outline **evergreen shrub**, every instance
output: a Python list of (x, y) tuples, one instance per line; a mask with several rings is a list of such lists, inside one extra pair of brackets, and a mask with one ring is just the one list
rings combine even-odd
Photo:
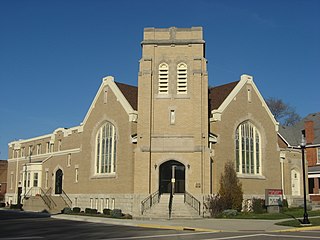
[(111, 209), (103, 209), (103, 214), (107, 215), (111, 215)]
[(113, 209), (111, 212), (111, 217), (116, 218), (121, 218), (122, 216), (122, 210), (120, 209)]
[(77, 207), (74, 207), (72, 211), (75, 213), (80, 213), (81, 209), (82, 208)]

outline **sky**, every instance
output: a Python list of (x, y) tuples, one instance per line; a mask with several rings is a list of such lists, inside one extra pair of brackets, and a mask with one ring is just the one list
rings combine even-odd
[(148, 0), (0, 0), (0, 159), (7, 159), (8, 143), (15, 140), (30, 138), (50, 133), (61, 126), (66, 128), (79, 125), (83, 120), (100, 85), (103, 77), (113, 75), (116, 81), (137, 86), (138, 66), (141, 55), (141, 44), (144, 28), (149, 27), (161, 28), (202, 26), (206, 43), (206, 58), (208, 62), (209, 86), (216, 86), (239, 80), (242, 74), (253, 75), (255, 83), (264, 98), (274, 97), (282, 100), (295, 108), (297, 113), (304, 117), (311, 113), (320, 112), (320, 0), (164, 0), (158, 1)]

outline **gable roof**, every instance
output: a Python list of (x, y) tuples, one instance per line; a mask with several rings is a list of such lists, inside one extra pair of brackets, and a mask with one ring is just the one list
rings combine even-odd
[[(241, 90), (245, 84), (250, 84), (252, 88), (255, 92), (260, 100), (267, 113), (274, 124), (275, 126), (276, 131), (278, 132), (278, 126), (279, 124), (275, 119), (261, 94), (255, 84), (252, 76), (246, 74), (244, 74), (240, 76), (240, 81), (234, 82), (218, 87), (217, 88), (216, 94), (219, 96), (217, 101), (212, 103), (211, 110), (212, 117), (209, 121), (219, 121), (221, 120), (221, 116), (224, 111), (227, 107)], [(210, 95), (213, 100), (215, 96), (214, 92), (213, 91)], [(212, 101), (211, 99), (210, 102)]]
[[(95, 97), (83, 121), (83, 122), (79, 125), (84, 126), (88, 119), (93, 109), (94, 108), (100, 94), (103, 90), (105, 87), (109, 87), (113, 92), (124, 109), (128, 114), (129, 118), (129, 121), (136, 121), (137, 119), (137, 111), (132, 107), (137, 105), (134, 100), (135, 99), (134, 97), (136, 92), (135, 87), (128, 85), (120, 83), (115, 84), (114, 79), (111, 75), (107, 77), (103, 78), (103, 80), (98, 91), (97, 92)], [(130, 100), (131, 102), (128, 101)]]
[(136, 110), (138, 109), (138, 105), (137, 101), (138, 97), (138, 88), (135, 86), (128, 85), (123, 83), (115, 82), (115, 83), (118, 87), (127, 100), (134, 110)]
[(301, 143), (301, 130), (303, 129), (303, 125), (298, 124), (294, 126), (279, 126), (279, 131), (278, 135), (284, 140), (289, 147), (295, 146), (299, 146)]
[(210, 111), (215, 110), (213, 109), (218, 109), (220, 106), (231, 92), (239, 82), (240, 81), (236, 81), (230, 83), (214, 87), (210, 88), (209, 91), (209, 107)]
[(281, 135), (289, 145), (290, 146), (299, 146), (301, 143), (301, 132), (305, 127), (304, 123), (307, 121), (313, 121), (314, 123), (314, 140), (313, 144), (320, 144), (320, 112), (316, 113), (314, 113), (310, 114), (297, 123), (293, 126), (280, 126), (279, 131)]

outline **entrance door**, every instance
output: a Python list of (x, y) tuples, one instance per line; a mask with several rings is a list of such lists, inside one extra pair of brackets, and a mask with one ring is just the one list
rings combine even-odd
[(170, 160), (160, 165), (159, 170), (159, 190), (160, 194), (165, 193), (170, 193), (172, 188), (171, 184), (173, 175), (174, 173), (174, 192), (177, 193), (184, 193), (185, 191), (185, 166), (181, 163), (177, 161), (173, 160)]
[(291, 178), (292, 194), (294, 196), (299, 196), (300, 194), (300, 175), (298, 171), (294, 170), (292, 170), (291, 173)]
[(55, 184), (55, 194), (61, 194), (62, 192), (62, 187), (63, 173), (61, 169), (59, 169), (56, 171)]

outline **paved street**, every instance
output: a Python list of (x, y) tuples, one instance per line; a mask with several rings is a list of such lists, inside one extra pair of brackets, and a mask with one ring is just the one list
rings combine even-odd
[[(0, 211), (0, 227), (1, 231), (0, 240), (27, 239), (101, 239), (121, 240), (128, 239), (147, 239), (168, 240), (179, 239), (190, 240), (197, 239), (201, 240), (252, 239), (264, 239), (268, 240), (279, 239), (320, 239), (320, 230), (296, 232), (277, 232), (255, 231), (215, 231), (205, 232), (186, 227), (185, 230), (180, 230), (176, 226), (166, 227), (154, 225), (154, 228), (148, 227), (129, 226), (129, 221), (124, 220), (123, 225), (108, 224), (107, 221), (103, 222), (92, 222), (87, 218), (84, 222), (82, 218), (76, 221), (54, 218), (44, 214), (35, 214), (23, 213), (12, 211)], [(190, 223), (195, 220), (189, 220)], [(110, 222), (114, 222), (111, 218)]]

